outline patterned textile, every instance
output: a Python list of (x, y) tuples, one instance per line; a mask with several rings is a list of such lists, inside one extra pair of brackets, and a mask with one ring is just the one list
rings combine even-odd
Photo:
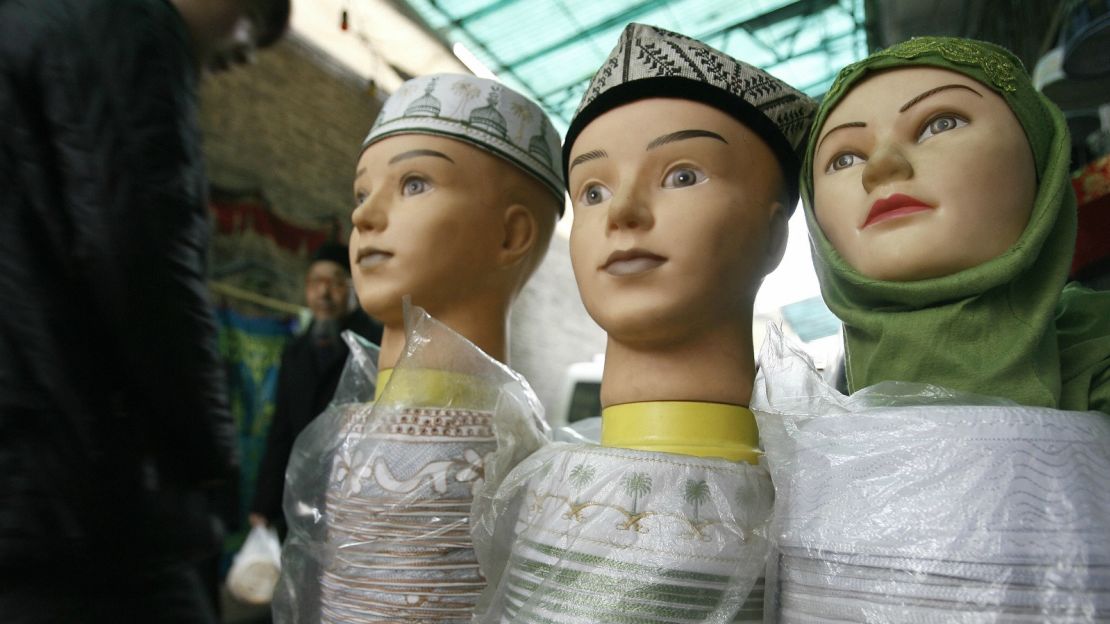
[(768, 620), (786, 623), (830, 622), (1102, 622), (1110, 619), (1110, 492), (1104, 483), (1110, 471), (1110, 421), (1105, 414), (1016, 405), (1006, 400), (957, 393), (938, 386), (887, 382), (845, 396), (826, 383), (800, 347), (790, 346), (776, 329), (766, 339), (752, 399), (777, 497), (772, 528), (778, 585), (771, 589), (781, 609)]
[[(351, 355), (331, 406), (297, 437), (286, 474), (284, 510), (290, 529), (282, 551), (283, 568), (273, 607), (276, 623), (470, 622), (473, 608), (487, 581), (479, 570), (470, 528), (471, 504), (482, 487), (495, 488), (517, 463), (543, 444), (542, 407), (525, 380), (416, 306), (406, 310), (406, 349), (389, 375), (376, 371), (377, 350), (368, 351), (348, 334)], [(378, 390), (372, 403), (364, 390)]]
[(238, 431), (241, 462), (238, 509), (241, 530), (228, 536), (225, 546), (225, 554), (232, 554), (237, 551), (250, 527), (245, 519), (255, 487), (257, 473), (266, 442), (266, 438), (273, 412), (277, 381), (283, 347), (292, 334), (292, 324), (284, 319), (244, 317), (227, 308), (216, 310), (219, 327), (219, 348), (228, 372), (229, 400), (231, 411)]
[(563, 166), (565, 172), (571, 149), (579, 133), (594, 119), (613, 108), (640, 99), (659, 97), (670, 97), (694, 100), (713, 106), (735, 117), (759, 135), (769, 146), (782, 164), (786, 178), (793, 188), (794, 206), (797, 197), (796, 180), (800, 165), (797, 153), (817, 106), (808, 96), (760, 69), (726, 55), (698, 41), (676, 33), (643, 24), (632, 23), (625, 28), (617, 45), (593, 78), (568, 130), (563, 151)]
[(360, 442), (336, 461), (326, 504), (330, 512), (329, 541), (336, 545), (336, 556), (323, 571), (321, 623), (368, 622), (402, 619), (423, 621), (468, 621), (475, 601), (485, 585), (470, 540), (468, 519), (474, 489), (484, 482), (484, 458), (497, 449), (490, 412), (455, 409), (405, 408), (380, 410), (372, 431), (352, 431)]
[(763, 531), (772, 506), (773, 487), (763, 467), (717, 459), (586, 445), (555, 444), (541, 450), (517, 467), (496, 498), (521, 500), (509, 561), (487, 609), (480, 607), (478, 622), (538, 622), (586, 624), (596, 622), (763, 622), (763, 575), (767, 546)]
[(467, 142), (504, 159), (541, 181), (559, 200), (561, 215), (563, 195), (563, 176), (558, 168), (559, 136), (545, 112), (535, 103), (498, 82), (467, 75), (435, 74), (414, 78), (406, 82), (387, 100), (363, 144), (363, 148), (392, 135), (413, 133), (439, 135)]

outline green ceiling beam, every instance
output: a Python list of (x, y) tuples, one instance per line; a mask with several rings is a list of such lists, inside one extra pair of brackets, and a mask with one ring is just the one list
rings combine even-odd
[(498, 0), (495, 2), (491, 2), (483, 6), (464, 16), (458, 16), (452, 19), (452, 24), (461, 27), (466, 22), (472, 21), (498, 11), (519, 1), (520, 0)]
[[(723, 35), (730, 31), (741, 29), (745, 30), (752, 23), (761, 24), (760, 29), (766, 28), (786, 19), (810, 14), (813, 7), (821, 7), (822, 12), (833, 6), (839, 6), (838, 0), (799, 0), (799, 1), (764, 14), (712, 31), (705, 35), (694, 36), (697, 40), (704, 40)], [(591, 78), (596, 68), (587, 75), (536, 96), (542, 100), (563, 92)], [(857, 34), (850, 33), (823, 41), (821, 45), (796, 54), (792, 54), (787, 60), (821, 51), (830, 42)], [(765, 17), (776, 13), (776, 21), (768, 21)]]
[[(838, 41), (859, 35), (859, 33), (854, 32), (842, 35), (822, 41), (822, 43), (799, 53), (794, 54), (789, 57), (787, 61), (807, 56), (813, 54), (819, 54), (828, 49), (829, 45)], [(565, 84), (558, 88), (550, 90), (543, 94), (537, 95), (537, 99), (546, 103), (551, 97), (562, 95), (568, 92), (576, 86), (588, 80), (592, 77), (594, 72), (576, 80)], [(808, 88), (826, 81), (825, 77), (806, 86)], [(773, 72), (774, 64), (768, 68), (763, 68)], [(831, 78), (833, 74), (829, 74), (827, 78)], [(799, 89), (804, 91), (807, 89)]]
[[(491, 52), (485, 44), (484, 40), (475, 36), (464, 27), (458, 25), (457, 29), (464, 34), (469, 39), (469, 43), (480, 50), (490, 58), (497, 60), (499, 57)], [(520, 85), (528, 85), (529, 83), (525, 81), (510, 68), (501, 63), (496, 68), (488, 68), (499, 76), (504, 75), (512, 76)], [(428, 0), (431, 6), (449, 21), (453, 19), (452, 14), (441, 8), (436, 0)]]
[(621, 26), (630, 22), (653, 9), (665, 4), (667, 0), (649, 0), (630, 6), (621, 12), (592, 25), (587, 28), (576, 33), (572, 36), (554, 43), (521, 57), (506, 61), (505, 65), (520, 66), (526, 64), (536, 59), (561, 49), (579, 40), (585, 39), (599, 33), (617, 26)]

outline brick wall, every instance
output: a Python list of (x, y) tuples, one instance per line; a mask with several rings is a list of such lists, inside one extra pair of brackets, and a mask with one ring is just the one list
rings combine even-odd
[(279, 216), (305, 227), (327, 227), (336, 220), (348, 231), (352, 199), (351, 185), (358, 149), (380, 108), (380, 103), (357, 77), (329, 63), (310, 46), (290, 36), (274, 47), (259, 53), (255, 65), (208, 77), (201, 92), (202, 120), (210, 180), (215, 184), (234, 189), (261, 188)]

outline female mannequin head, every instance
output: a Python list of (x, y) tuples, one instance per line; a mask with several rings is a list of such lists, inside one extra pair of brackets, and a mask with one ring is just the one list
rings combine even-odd
[(1002, 96), (969, 76), (941, 68), (918, 66), (875, 73), (858, 83), (833, 107), (818, 130), (812, 177), (815, 216), (823, 232), (845, 261), (863, 276), (880, 280), (907, 281), (946, 276), (981, 264), (1008, 250), (1026, 229), (1036, 194), (1036, 172), (1032, 152), (1021, 125)]
[(841, 70), (819, 108), (803, 164), (801, 183), (815, 266), (825, 302), (844, 324), (848, 388), (852, 392), (886, 380), (929, 383), (957, 390), (1004, 397), (1029, 405), (1056, 405), (1060, 395), (1059, 345), (1055, 328), (1058, 304), (1074, 248), (1076, 216), (1069, 175), (1070, 143), (1062, 113), (1033, 88), (1019, 61), (1005, 49), (985, 42), (943, 37), (923, 37), (892, 46)]

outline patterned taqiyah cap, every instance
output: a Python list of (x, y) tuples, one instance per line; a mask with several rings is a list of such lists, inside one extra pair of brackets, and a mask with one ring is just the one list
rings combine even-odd
[(737, 60), (701, 42), (677, 33), (644, 24), (632, 23), (625, 28), (617, 45), (593, 78), (568, 130), (563, 149), (563, 169), (566, 173), (570, 152), (578, 135), (592, 121), (609, 110), (637, 100), (651, 98), (678, 98), (696, 101), (712, 106), (734, 117), (761, 137), (775, 154), (781, 165), (792, 199), (789, 210), (793, 210), (798, 197), (799, 152), (817, 106), (816, 102), (798, 90), (758, 68)]
[(417, 77), (404, 82), (386, 102), (362, 145), (362, 150), (381, 139), (400, 134), (426, 134), (442, 136), (466, 142), (506, 160), (542, 182), (558, 199), (560, 216), (563, 210), (564, 182), (559, 163), (559, 137), (548, 116), (539, 106), (527, 98), (498, 82), (469, 75), (441, 73)]

